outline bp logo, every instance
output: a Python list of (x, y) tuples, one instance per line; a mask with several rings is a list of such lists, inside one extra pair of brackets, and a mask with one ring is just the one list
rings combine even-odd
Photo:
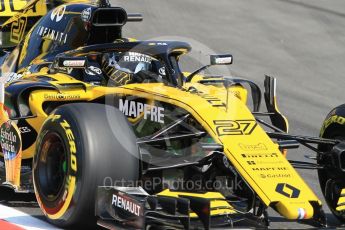
[(276, 189), (275, 191), (289, 198), (298, 198), (300, 193), (300, 190), (296, 188), (289, 184), (283, 183), (279, 183), (278, 185), (277, 183)]

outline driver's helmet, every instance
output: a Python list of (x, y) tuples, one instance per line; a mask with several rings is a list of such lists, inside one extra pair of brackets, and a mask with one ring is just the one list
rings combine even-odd
[[(105, 74), (109, 79), (115, 86), (119, 86), (139, 81), (138, 76), (141, 72), (152, 75), (156, 73), (157, 77), (164, 78), (165, 76), (165, 70), (163, 66), (159, 61), (152, 57), (148, 55), (140, 53), (135, 52), (131, 52), (119, 53), (112, 52), (103, 54), (102, 61), (102, 68)], [(140, 80), (145, 80), (144, 78)]]

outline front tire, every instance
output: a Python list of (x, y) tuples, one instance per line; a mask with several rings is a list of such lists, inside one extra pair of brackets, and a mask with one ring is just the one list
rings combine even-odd
[(82, 103), (67, 105), (60, 107), (53, 112), (44, 123), (38, 136), (33, 172), (34, 184), (36, 197), (41, 209), (50, 222), (59, 227), (80, 227), (94, 228), (96, 222), (95, 211), (95, 199), (97, 186), (117, 184), (127, 182), (132, 184), (139, 179), (139, 155), (135, 137), (124, 115), (114, 107), (99, 104)]
[[(340, 197), (342, 189), (345, 189), (345, 173), (340, 170), (334, 165), (334, 161), (332, 159), (329, 155), (323, 155), (319, 154), (317, 158), (317, 163), (325, 167), (322, 169), (318, 169), (318, 176), (321, 189), (326, 201), (328, 206), (337, 219), (341, 221), (341, 222), (345, 222), (345, 211), (337, 210), (339, 197)], [(331, 111), (326, 118), (324, 122), (320, 133), (320, 137), (324, 138), (335, 139), (343, 141), (345, 140), (345, 105), (341, 105)], [(318, 147), (318, 149), (324, 152), (329, 152), (333, 147), (329, 145), (321, 144)], [(345, 162), (341, 162), (342, 165), (345, 165)]]

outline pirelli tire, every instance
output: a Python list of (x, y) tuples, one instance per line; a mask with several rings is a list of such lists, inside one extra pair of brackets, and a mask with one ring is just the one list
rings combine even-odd
[[(345, 222), (345, 210), (337, 210), (339, 198), (341, 194), (341, 190), (345, 188), (345, 173), (340, 170), (334, 165), (335, 163), (329, 155), (321, 155), (319, 154), (317, 158), (317, 163), (325, 167), (318, 170), (318, 176), (321, 189), (324, 196), (327, 204), (332, 212), (336, 217), (339, 221)], [(323, 123), (320, 133), (320, 137), (345, 141), (345, 103), (333, 109), (327, 116)], [(331, 146), (327, 145), (321, 144), (318, 147), (319, 150), (326, 152), (331, 150)], [(345, 162), (341, 162), (342, 165), (345, 165)]]
[(39, 205), (49, 222), (59, 227), (70, 228), (94, 229), (96, 221), (95, 212), (95, 199), (97, 186), (108, 185), (122, 185), (126, 182), (131, 183), (137, 181), (139, 176), (139, 155), (135, 137), (124, 115), (117, 109), (113, 107), (99, 104), (84, 103), (59, 106), (45, 121), (39, 133), (33, 165), (33, 173), (35, 193)]

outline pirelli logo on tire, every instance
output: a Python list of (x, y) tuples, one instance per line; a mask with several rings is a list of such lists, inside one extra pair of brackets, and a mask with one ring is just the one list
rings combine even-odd
[(254, 120), (213, 120), (214, 124), (216, 127), (216, 131), (218, 135), (218, 136), (233, 135), (250, 135), (255, 129), (257, 125), (256, 121)]
[(77, 171), (77, 160), (76, 156), (77, 152), (76, 146), (75, 139), (73, 132), (68, 122), (65, 119), (61, 122), (60, 123), (61, 127), (64, 129), (67, 139), (68, 139), (70, 156), (70, 166), (73, 172), (76, 173)]

